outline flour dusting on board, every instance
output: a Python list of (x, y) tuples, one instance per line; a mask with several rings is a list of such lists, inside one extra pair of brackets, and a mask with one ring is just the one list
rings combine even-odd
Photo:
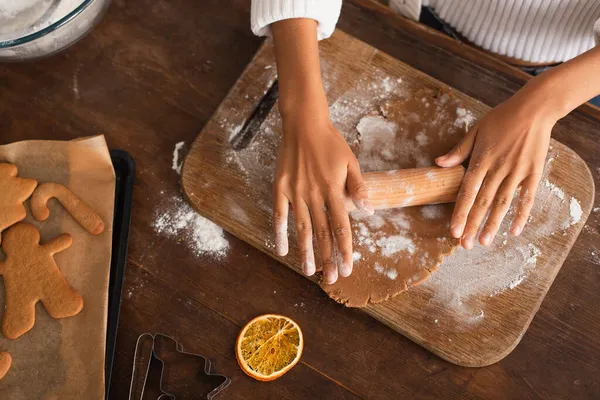
[[(467, 251), (459, 248), (451, 255), (447, 257), (430, 279), (423, 284), (425, 288), (432, 288), (433, 300), (443, 304), (471, 322), (480, 322), (481, 318), (471, 318), (484, 308), (485, 298), (495, 297), (507, 291), (514, 290), (525, 282), (530, 275), (534, 274), (539, 257), (543, 256), (535, 243), (523, 243), (524, 241), (507, 234), (514, 215), (518, 197), (515, 197), (510, 210), (502, 224), (497, 236), (489, 249), (477, 244), (473, 250)], [(541, 238), (564, 233), (570, 227), (580, 222), (582, 214), (580, 203), (548, 179), (549, 171), (547, 167), (537, 193), (530, 220), (535, 220), (536, 226), (530, 223), (524, 230), (523, 237), (536, 237)]]
[(174, 196), (169, 201), (167, 205), (156, 212), (153, 227), (157, 233), (170, 237), (180, 238), (187, 243), (196, 255), (209, 255), (219, 258), (225, 256), (229, 247), (229, 242), (225, 239), (223, 229), (207, 219), (201, 216), (186, 202), (182, 199)]
[(579, 222), (581, 218), (583, 213), (582, 211), (580, 202), (576, 199), (571, 197), (570, 202), (570, 226)]
[[(447, 258), (439, 268), (424, 285), (434, 288), (434, 298), (455, 310), (465, 313), (472, 311), (463, 303), (472, 296), (496, 296), (507, 290), (513, 289), (521, 284), (532, 268), (535, 268), (539, 251), (534, 245), (524, 246), (502, 245), (499, 241), (495, 241), (491, 248), (486, 248), (478, 244), (470, 251), (460, 248)], [(488, 261), (493, 257), (493, 263)]]

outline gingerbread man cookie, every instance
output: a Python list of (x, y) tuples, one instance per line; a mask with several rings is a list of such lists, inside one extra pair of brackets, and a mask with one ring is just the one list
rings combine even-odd
[(62, 185), (54, 183), (44, 183), (37, 187), (31, 199), (31, 207), (32, 213), (38, 221), (45, 221), (48, 217), (50, 212), (46, 204), (50, 198), (56, 198), (73, 217), (81, 225), (90, 233), (95, 235), (101, 233), (104, 229), (104, 224), (100, 216), (86, 204), (82, 201), (67, 188)]
[(8, 163), (0, 163), (0, 235), (3, 230), (20, 221), (26, 217), (26, 210), (22, 203), (30, 197), (37, 185), (37, 181), (30, 179), (25, 179), (17, 177), (17, 167)]
[(0, 352), (0, 380), (4, 378), (10, 368), (10, 367), (12, 363), (12, 358), (9, 353), (5, 352)]
[(83, 309), (83, 299), (65, 280), (55, 262), (53, 255), (71, 246), (72, 242), (71, 235), (63, 234), (42, 245), (39, 244), (40, 234), (36, 227), (28, 223), (20, 222), (7, 230), (4, 235), (3, 248), (6, 255), (6, 260), (0, 263), (0, 274), (4, 278), (5, 298), (5, 311), (2, 322), (2, 330), (5, 336), (10, 339), (15, 339), (28, 331), (33, 327), (35, 320), (35, 306), (38, 301), (42, 302), (49, 315), (55, 318), (66, 318), (77, 314)]

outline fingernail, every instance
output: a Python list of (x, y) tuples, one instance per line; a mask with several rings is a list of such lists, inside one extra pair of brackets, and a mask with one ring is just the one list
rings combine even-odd
[(287, 255), (288, 251), (287, 234), (287, 221), (284, 223), (276, 225), (275, 234), (275, 250), (279, 256), (283, 256)]
[(336, 279), (335, 274), (331, 271), (327, 271), (325, 272), (324, 273), (324, 279), (326, 283), (331, 284), (335, 283)]
[(472, 237), (463, 237), (462, 239), (463, 243), (463, 247), (468, 250), (472, 249), (474, 245), (474, 241)]
[(523, 229), (521, 226), (515, 226), (512, 230), (512, 234), (515, 236), (519, 236), (521, 233)]
[(456, 224), (451, 227), (451, 234), (455, 239), (461, 238), (462, 234), (463, 234), (464, 226), (463, 224)]
[(359, 199), (355, 201), (355, 205), (357, 206), (358, 210), (369, 215), (370, 215), (374, 214), (374, 210), (370, 202), (366, 200)]
[(275, 243), (276, 251), (279, 256), (283, 256), (287, 255), (288, 251), (288, 247), (286, 241), (283, 237), (277, 235)]
[(343, 277), (347, 277), (351, 274), (352, 270), (352, 266), (346, 263), (343, 263), (340, 267), (339, 274)]
[(490, 244), (492, 238), (490, 233), (485, 233), (480, 237), (481, 244), (486, 246)]
[(306, 276), (313, 276), (316, 271), (316, 267), (314, 261), (308, 260), (304, 262), (303, 267), (303, 271)]

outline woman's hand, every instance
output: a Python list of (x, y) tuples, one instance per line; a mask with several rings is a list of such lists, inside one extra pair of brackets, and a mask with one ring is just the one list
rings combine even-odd
[(522, 92), (495, 108), (473, 126), (462, 140), (447, 154), (435, 160), (440, 167), (450, 167), (458, 165), (471, 156), (466, 174), (459, 192), (451, 222), (451, 233), (453, 237), (461, 239), (463, 248), (470, 249), (474, 246), (477, 234), (488, 211), (490, 212), (479, 237), (480, 244), (488, 246), (492, 242), (510, 206), (517, 188), (521, 186), (516, 213), (510, 229), (512, 235), (517, 236), (521, 233), (528, 219), (543, 170), (548, 149), (551, 130), (557, 120), (553, 117), (542, 113), (529, 106), (531, 98)]
[(293, 209), (297, 240), (300, 248), (303, 272), (309, 276), (314, 274), (316, 269), (313, 247), (313, 232), (316, 237), (323, 270), (324, 282), (334, 283), (340, 275), (347, 278), (352, 272), (352, 238), (349, 217), (344, 208), (344, 199), (349, 193), (358, 209), (368, 210), (367, 193), (357, 161), (341, 134), (332, 126), (326, 110), (318, 115), (314, 113), (300, 117), (284, 120), (284, 133), (277, 160), (277, 166), (274, 190), (274, 220), (277, 252), (281, 255), (287, 254), (288, 247), (287, 232), (288, 210), (290, 203)]
[(487, 212), (491, 208), (489, 216), (480, 236), (480, 242), (484, 245), (490, 245), (511, 203), (516, 188), (521, 185), (517, 212), (510, 230), (513, 235), (519, 235), (525, 226), (535, 198), (535, 194), (543, 169), (552, 128), (556, 122), (577, 107), (600, 93), (600, 45), (577, 57), (545, 72), (532, 79), (511, 98), (491, 111), (471, 129), (462, 141), (449, 153), (435, 160), (439, 166), (448, 167), (460, 164), (471, 154), (469, 166), (459, 193), (451, 223), (451, 233), (456, 238), (461, 238), (462, 245), (468, 249), (473, 248), (478, 230)]
[(272, 25), (279, 79), (279, 108), (283, 123), (283, 135), (278, 154), (276, 176), (274, 186), (274, 223), (276, 251), (281, 256), (288, 254), (288, 222), (289, 204), (292, 206), (303, 271), (307, 275), (313, 275), (316, 270), (315, 257), (313, 247), (313, 232), (316, 237), (323, 268), (323, 280), (328, 283), (334, 283), (339, 276), (349, 276), (352, 270), (352, 239), (349, 218), (344, 208), (344, 199), (350, 194), (358, 210), (373, 213), (367, 201), (367, 193), (357, 161), (341, 134), (334, 128), (329, 118), (329, 110), (320, 72), (316, 20), (299, 18), (280, 21)]

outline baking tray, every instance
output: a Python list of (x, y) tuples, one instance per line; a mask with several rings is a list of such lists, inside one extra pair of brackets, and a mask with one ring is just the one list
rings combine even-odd
[(135, 170), (134, 160), (128, 152), (121, 150), (111, 150), (110, 153), (115, 171), (116, 179), (112, 250), (109, 286), (106, 354), (105, 361), (105, 397), (108, 398), (117, 334), (123, 283), (129, 237)]

